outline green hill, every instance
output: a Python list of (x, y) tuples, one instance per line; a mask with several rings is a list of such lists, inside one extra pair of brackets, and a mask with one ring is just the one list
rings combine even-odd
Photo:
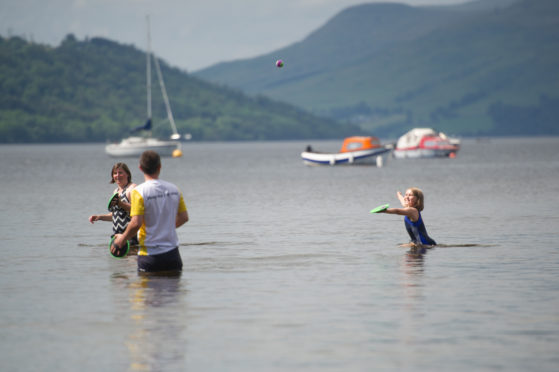
[[(260, 94), (297, 105), (317, 114), (356, 124), (381, 136), (395, 136), (413, 126), (427, 126), (458, 135), (508, 135), (559, 134), (559, 3), (555, 0), (486, 0), (462, 5), (439, 7), (413, 7), (405, 5), (373, 3), (347, 8), (299, 43), (254, 59), (219, 64), (198, 72), (199, 77), (240, 89), (250, 94)], [(278, 69), (273, 66), (277, 58), (284, 59), (285, 67)]]
[[(83, 142), (115, 140), (128, 135), (130, 129), (143, 124), (146, 120), (145, 53), (131, 46), (123, 45), (101, 38), (79, 41), (70, 34), (57, 48), (28, 42), (18, 37), (0, 38), (0, 143), (45, 142)], [(262, 96), (249, 97), (239, 91), (211, 84), (162, 62), (161, 66), (176, 123), (180, 133), (191, 133), (194, 140), (261, 140), (316, 138), (335, 138), (360, 132), (359, 128), (343, 126), (333, 120), (319, 118), (289, 104), (275, 102)], [(164, 105), (157, 81), (153, 79), (153, 101), (154, 135), (165, 136), (171, 134), (170, 126), (161, 119), (166, 118)]]

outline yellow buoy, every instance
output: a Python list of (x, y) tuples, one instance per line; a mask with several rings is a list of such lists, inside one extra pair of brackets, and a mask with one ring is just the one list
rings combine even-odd
[(182, 155), (183, 155), (181, 150), (179, 149), (175, 149), (172, 154), (172, 155), (174, 158), (178, 157), (182, 157)]

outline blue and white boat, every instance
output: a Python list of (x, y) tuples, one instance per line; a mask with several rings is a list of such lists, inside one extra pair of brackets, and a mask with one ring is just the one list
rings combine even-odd
[(346, 138), (343, 143), (342, 147), (339, 152), (335, 153), (315, 152), (309, 146), (301, 155), (303, 162), (307, 165), (357, 165), (359, 164), (374, 165), (381, 168), (385, 163), (392, 150), (392, 145), (382, 145), (377, 137), (367, 137), (355, 136)]

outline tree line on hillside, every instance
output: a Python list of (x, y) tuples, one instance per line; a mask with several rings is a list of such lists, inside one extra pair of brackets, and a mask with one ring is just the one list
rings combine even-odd
[[(146, 119), (146, 59), (143, 51), (102, 38), (95, 38), (79, 41), (71, 34), (57, 47), (29, 42), (19, 37), (0, 38), (0, 143), (42, 142), (98, 142), (113, 141), (128, 135), (130, 129), (143, 124)], [(194, 140), (268, 140), (322, 138), (336, 138), (360, 131), (355, 126), (341, 125), (334, 120), (320, 118), (291, 105), (275, 102), (262, 96), (249, 97), (239, 91), (211, 84), (188, 74), (161, 61), (161, 66), (171, 105), (179, 132), (192, 134)], [(166, 115), (163, 101), (154, 72), (152, 84), (154, 135), (164, 137), (171, 134), (170, 126), (165, 121)]]

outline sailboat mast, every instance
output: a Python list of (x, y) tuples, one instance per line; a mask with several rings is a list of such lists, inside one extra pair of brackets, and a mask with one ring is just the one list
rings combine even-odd
[(155, 64), (157, 75), (167, 112), (168, 119), (171, 124), (173, 132), (171, 139), (176, 140), (180, 139), (171, 109), (164, 82), (160, 67), (159, 61), (151, 50), (151, 43), (150, 22), (149, 15), (146, 16), (147, 24), (147, 39), (148, 43), (147, 52), (147, 69), (146, 73), (147, 87), (147, 108), (148, 120), (151, 121), (152, 113), (151, 81), (151, 61), (152, 55)]
[(161, 88), (162, 93), (166, 108), (168, 119), (171, 124), (173, 132), (172, 139), (176, 139), (180, 138), (174, 120), (166, 90), (164, 82), (159, 63), (158, 59), (154, 55), (154, 60), (159, 83)]
[(151, 82), (151, 46), (150, 23), (149, 14), (147, 17), (146, 15), (147, 27), (147, 42), (146, 65), (146, 81), (147, 87), (146, 85), (147, 95), (147, 119), (151, 121), (152, 115)]

